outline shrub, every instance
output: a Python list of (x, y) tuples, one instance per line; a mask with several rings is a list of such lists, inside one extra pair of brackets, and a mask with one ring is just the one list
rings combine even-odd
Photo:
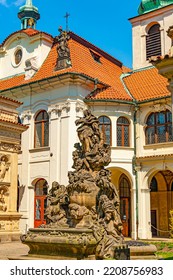
[(173, 238), (173, 210), (170, 210), (169, 212), (170, 216), (169, 220), (170, 220), (169, 224), (170, 232), (170, 237)]

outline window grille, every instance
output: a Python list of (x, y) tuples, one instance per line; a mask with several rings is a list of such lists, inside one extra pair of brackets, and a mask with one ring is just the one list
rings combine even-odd
[(119, 117), (117, 121), (117, 146), (123, 146), (128, 147), (129, 145), (129, 122), (127, 118), (123, 117)]

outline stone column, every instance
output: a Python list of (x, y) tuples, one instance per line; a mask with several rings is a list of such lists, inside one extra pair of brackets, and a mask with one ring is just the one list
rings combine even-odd
[(20, 141), (21, 133), (27, 129), (27, 127), (23, 125), (18, 123), (18, 118), (17, 109), (21, 104), (20, 102), (13, 100), (0, 96), (0, 242), (5, 241), (14, 241), (19, 239), (20, 235), (19, 225), (19, 221), (21, 216), (17, 211), (17, 207), (18, 173), (18, 168), (17, 170), (18, 162), (18, 153), (20, 150)]

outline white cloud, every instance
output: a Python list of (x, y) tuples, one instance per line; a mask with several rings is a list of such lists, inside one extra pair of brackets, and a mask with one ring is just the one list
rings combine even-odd
[(7, 7), (8, 6), (7, 1), (8, 0), (0, 0), (0, 4), (6, 6)]
[(25, 0), (18, 0), (14, 1), (4, 0), (0, 0), (0, 4), (6, 7), (8, 7), (12, 5), (19, 6), (25, 3)]
[(19, 6), (25, 3), (25, 0), (17, 0), (14, 2), (12, 3), (16, 6)]

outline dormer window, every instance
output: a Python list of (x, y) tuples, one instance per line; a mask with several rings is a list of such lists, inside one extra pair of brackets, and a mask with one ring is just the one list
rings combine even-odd
[(101, 63), (100, 58), (102, 57), (100, 55), (92, 50), (90, 50), (90, 52), (93, 58), (96, 62)]

